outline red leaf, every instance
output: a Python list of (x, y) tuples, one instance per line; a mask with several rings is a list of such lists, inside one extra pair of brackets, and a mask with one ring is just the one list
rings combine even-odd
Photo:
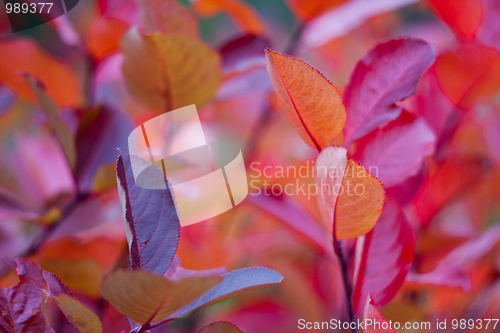
[(346, 108), (347, 117), (344, 129), (345, 141), (345, 146), (367, 134), (379, 126), (398, 117), (402, 109), (394, 103), (406, 98), (415, 92), (419, 80), (421, 76), (434, 60), (435, 54), (434, 48), (424, 40), (405, 38), (401, 38), (388, 41), (377, 45), (364, 56), (357, 64), (345, 89), (343, 98)]
[(436, 73), (440, 86), (450, 99), (461, 108), (468, 108), (481, 97), (492, 95), (500, 89), (500, 53), (493, 49), (475, 44), (464, 44), (459, 47), (457, 51), (449, 51), (439, 56), (436, 60), (435, 67)]
[(472, 40), (474, 37), (479, 26), (483, 12), (481, 1), (475, 0), (428, 0), (426, 1), (439, 17), (451, 27), (461, 39), (468, 40)]
[(373, 294), (374, 304), (380, 307), (388, 303), (394, 296), (402, 285), (413, 261), (413, 250), (415, 243), (415, 237), (413, 229), (406, 219), (400, 208), (393, 201), (387, 201), (383, 212), (373, 230), (362, 238), (358, 238), (356, 245), (356, 254), (354, 281), (353, 304), (356, 312), (361, 312), (364, 301), (369, 293)]
[(328, 1), (320, 0), (286, 0), (290, 8), (299, 19), (303, 21), (309, 21), (319, 15), (348, 1), (346, 0), (332, 0)]
[(365, 305), (364, 314), (365, 323), (371, 323), (370, 325), (366, 324), (365, 329), (365, 333), (396, 333), (392, 327), (391, 323), (386, 320), (380, 313), (375, 304), (370, 294), (368, 294)]
[(424, 228), (428, 226), (430, 220), (439, 209), (450, 200), (456, 197), (481, 177), (483, 170), (483, 166), (481, 161), (470, 161), (448, 160), (437, 166), (436, 170), (432, 171), (424, 182), (413, 200), (413, 205), (415, 213)]
[(388, 188), (398, 184), (410, 177), (415, 175), (419, 172), (424, 158), (434, 153), (436, 139), (434, 134), (430, 128), (423, 119), (415, 117), (407, 113), (403, 113), (399, 118), (386, 126), (371, 133), (360, 142), (362, 146), (356, 153), (354, 157), (371, 172)]
[(42, 309), (44, 280), (42, 274), (42, 270), (38, 264), (26, 259), (16, 259), (17, 265), (16, 270), (20, 280), (19, 284), (8, 289), (4, 288), (0, 288), (0, 310), (1, 314), (0, 321), (0, 331), (8, 333), (15, 333), (19, 332), (28, 333), (53, 333), (54, 331), (46, 322)]

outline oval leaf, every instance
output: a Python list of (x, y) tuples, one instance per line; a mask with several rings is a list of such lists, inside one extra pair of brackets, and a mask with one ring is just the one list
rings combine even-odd
[(44, 282), (41, 267), (32, 261), (25, 259), (16, 259), (17, 265), (16, 270), (20, 280), (17, 285), (9, 288), (0, 288), (0, 331), (10, 333), (22, 332), (29, 333), (54, 333), (54, 330), (47, 324), (42, 310), (43, 300), (43, 292)]
[(220, 322), (215, 322), (203, 327), (199, 332), (200, 333), (245, 333), (239, 329), (239, 328), (228, 322), (224, 321), (218, 321)]
[(357, 239), (356, 248), (356, 253), (360, 254), (355, 257), (355, 266), (353, 300), (354, 310), (360, 313), (363, 309), (364, 301), (370, 292), (374, 299), (377, 306), (381, 307), (388, 303), (395, 295), (402, 285), (413, 262), (413, 250), (415, 243), (415, 235), (412, 227), (401, 210), (395, 203), (388, 201), (376, 225), (371, 232)]
[[(150, 271), (162, 276), (166, 272), (175, 254), (177, 248), (180, 229), (180, 224), (173, 197), (169, 188), (164, 183), (165, 189), (144, 189), (136, 184), (131, 163), (131, 158), (140, 159), (122, 152), (117, 160), (116, 171), (119, 182), (118, 188), (125, 218), (125, 226), (132, 264), (132, 268)], [(156, 166), (149, 167), (151, 179), (162, 179), (166, 181), (162, 172)]]
[(347, 116), (344, 132), (346, 146), (367, 134), (379, 126), (398, 117), (402, 109), (394, 103), (406, 98), (415, 92), (420, 77), (431, 64), (435, 57), (434, 48), (428, 43), (422, 40), (407, 38), (401, 38), (388, 41), (377, 45), (358, 62), (345, 89), (343, 97), (346, 106)]
[(33, 91), (38, 101), (39, 105), (46, 114), (52, 127), (54, 132), (56, 135), (67, 160), (69, 166), (74, 170), (77, 158), (76, 152), (75, 139), (73, 135), (66, 124), (58, 118), (60, 113), (59, 108), (51, 97), (46, 93), (42, 83), (40, 83), (37, 79), (27, 76), (26, 75), (26, 80)]
[(346, 148), (337, 147), (326, 147), (317, 157), (315, 165), (316, 169), (316, 175), (315, 180), (320, 193), (317, 198), (319, 207), (323, 221), (331, 234), (333, 230), (334, 214), (337, 200), (340, 190), (348, 161)]
[(408, 178), (417, 174), (421, 167), (424, 158), (434, 153), (436, 138), (432, 130), (422, 118), (416, 119), (408, 113), (403, 113), (401, 117), (386, 126), (371, 133), (360, 141), (361, 148), (356, 153), (354, 157), (364, 165), (377, 168), (377, 178), (383, 183), (386, 188), (399, 184)]
[(384, 204), (384, 189), (380, 181), (372, 175), (362, 166), (349, 157), (342, 185), (343, 191), (341, 191), (338, 197), (335, 210), (335, 230), (337, 239), (343, 239), (354, 238), (365, 234), (373, 228), (382, 212)]
[(384, 189), (380, 181), (371, 174), (362, 166), (352, 159), (347, 157), (347, 151), (340, 147), (328, 147), (319, 154), (316, 161), (316, 183), (319, 189), (318, 203), (324, 222), (330, 230), (335, 230), (335, 239), (342, 239), (355, 238), (369, 232), (375, 225), (382, 211), (384, 203)]
[(200, 307), (206, 307), (225, 300), (236, 297), (244, 293), (274, 284), (280, 283), (284, 277), (279, 273), (271, 269), (263, 267), (254, 267), (252, 268), (245, 268), (232, 271), (223, 275), (223, 281), (194, 301), (172, 314), (169, 318), (174, 318), (179, 317)]
[(320, 150), (330, 145), (332, 139), (340, 133), (346, 121), (346, 115), (343, 102), (336, 88), (318, 71), (302, 60), (278, 53), (268, 49), (266, 51), (267, 67), (270, 77), (283, 109), (294, 127), (305, 142), (312, 147)]
[(178, 309), (192, 302), (217, 284), (223, 280), (220, 276), (198, 277), (183, 278), (176, 282), (172, 282), (164, 277), (141, 271), (131, 271), (119, 270), (105, 277), (101, 285), (101, 293), (105, 299), (109, 301), (116, 309), (132, 320), (142, 325), (152, 322), (160, 320), (168, 316)]
[(53, 298), (56, 303), (76, 329), (81, 333), (91, 332), (100, 333), (103, 331), (101, 323), (97, 315), (77, 300), (65, 294), (62, 294)]
[(136, 27), (126, 33), (122, 41), (122, 49), (125, 56), (123, 63), (123, 70), (128, 87), (135, 98), (143, 104), (148, 107), (162, 113), (193, 104), (200, 108), (214, 96), (220, 84), (222, 74), (219, 54), (214, 51), (201, 41), (183, 36), (168, 36), (158, 33), (150, 35), (141, 35)]

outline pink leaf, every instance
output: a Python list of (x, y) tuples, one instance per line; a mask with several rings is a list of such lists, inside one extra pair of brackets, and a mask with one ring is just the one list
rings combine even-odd
[(415, 236), (412, 227), (407, 221), (403, 213), (397, 205), (391, 201), (387, 201), (382, 214), (373, 230), (365, 236), (357, 239), (354, 280), (353, 303), (356, 312), (361, 312), (364, 300), (370, 292), (373, 296), (374, 302), (379, 307), (385, 305), (392, 299), (403, 283), (413, 261), (413, 250), (415, 243)]
[(415, 92), (420, 77), (431, 64), (435, 57), (435, 52), (433, 47), (423, 40), (407, 38), (398, 38), (377, 45), (358, 62), (346, 87), (343, 98), (346, 108), (347, 116), (344, 130), (345, 140), (345, 146), (367, 134), (379, 126), (398, 117), (402, 109), (396, 103), (406, 98)]
[(496, 0), (482, 0), (483, 10), (481, 23), (477, 31), (476, 38), (481, 42), (486, 45), (493, 47), (500, 51), (500, 22), (498, 18), (500, 14), (500, 3)]
[(419, 172), (424, 158), (434, 153), (436, 137), (430, 128), (422, 118), (416, 118), (408, 113), (404, 113), (399, 118), (386, 126), (373, 132), (362, 140), (363, 147), (353, 156), (371, 172), (388, 188), (398, 184), (410, 177), (414, 176)]
[(262, 195), (257, 196), (249, 196), (249, 202), (287, 225), (291, 228), (307, 237), (319, 246), (327, 256), (332, 254), (331, 237), (319, 226), (311, 215), (301, 206), (297, 202), (286, 197), (274, 197)]

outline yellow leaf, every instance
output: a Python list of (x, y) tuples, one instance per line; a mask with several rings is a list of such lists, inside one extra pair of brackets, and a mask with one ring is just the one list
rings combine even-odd
[(101, 293), (105, 299), (109, 301), (116, 309), (134, 321), (142, 325), (146, 323), (153, 322), (163, 319), (182, 307), (190, 303), (196, 299), (218, 283), (222, 281), (222, 276), (195, 277), (183, 278), (176, 282), (171, 281), (163, 277), (142, 271), (133, 271), (119, 270), (108, 275), (104, 279), (101, 285)]
[(228, 322), (224, 321), (218, 321), (220, 322), (215, 322), (203, 327), (199, 332), (200, 333), (245, 333), (232, 324)]
[(53, 298), (53, 299), (69, 320), (80, 333), (100, 333), (103, 331), (101, 322), (96, 314), (82, 304), (77, 300), (65, 294), (62, 294)]
[(117, 184), (116, 177), (116, 170), (114, 164), (110, 164), (108, 165), (104, 165), (99, 168), (94, 177), (93, 182), (93, 191), (96, 193), (101, 193), (107, 191), (111, 189), (116, 189)]
[(123, 69), (129, 89), (135, 98), (144, 105), (158, 112), (162, 113), (193, 104), (200, 108), (212, 99), (217, 91), (221, 81), (222, 73), (219, 54), (211, 49), (201, 41), (183, 36), (169, 36), (158, 33), (150, 35), (141, 35), (136, 28), (132, 28), (125, 35), (122, 42), (122, 49), (125, 56), (123, 64)]
[(267, 68), (281, 105), (294, 127), (305, 142), (312, 147), (320, 150), (330, 145), (332, 141), (343, 129), (346, 118), (345, 108), (340, 95), (335, 87), (318, 71), (302, 60), (278, 53), (270, 50), (266, 50)]

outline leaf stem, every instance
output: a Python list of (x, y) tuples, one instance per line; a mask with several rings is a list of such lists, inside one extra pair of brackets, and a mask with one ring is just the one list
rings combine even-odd
[[(339, 260), (343, 282), (345, 292), (347, 309), (350, 322), (354, 322), (356, 318), (355, 317), (353, 305), (352, 300), (352, 291), (351, 286), (349, 282), (346, 261), (343, 255), (342, 244), (340, 240), (334, 241), (334, 246), (335, 252)], [(359, 333), (359, 330), (356, 328), (352, 329), (354, 333)]]

